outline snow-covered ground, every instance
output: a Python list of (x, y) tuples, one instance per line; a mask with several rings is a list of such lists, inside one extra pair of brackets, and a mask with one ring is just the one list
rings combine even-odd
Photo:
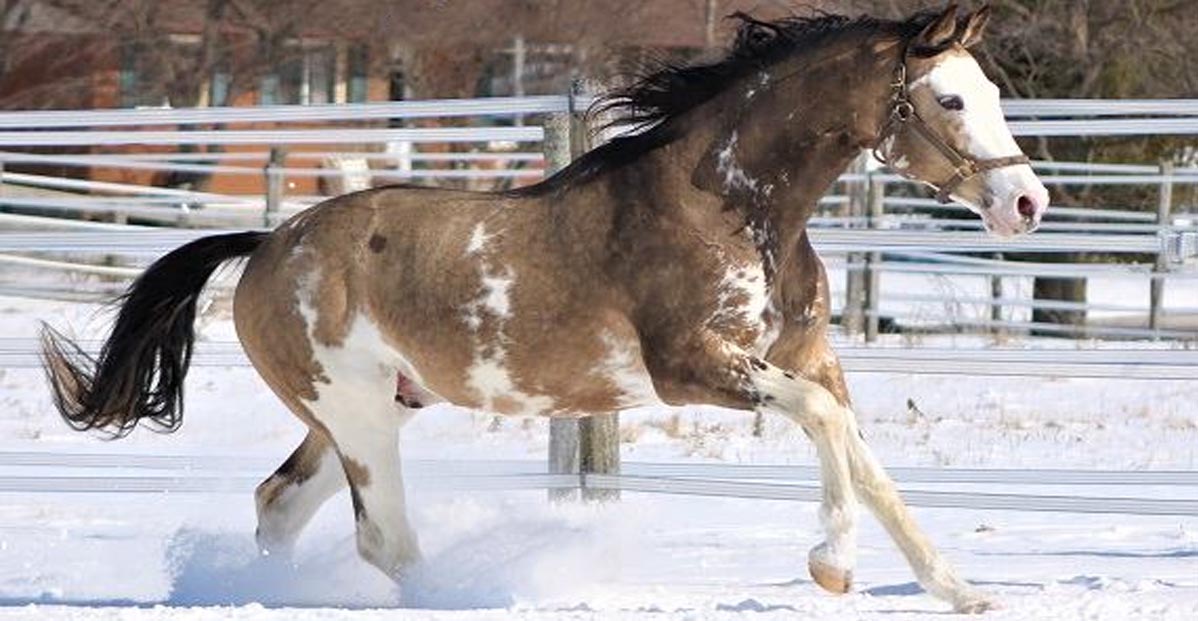
[[(319, 513), (292, 559), (259, 557), (253, 543), (253, 501), (246, 478), (262, 478), (296, 446), (303, 431), (249, 369), (195, 368), (189, 377), (186, 424), (169, 437), (142, 430), (116, 443), (72, 432), (52, 413), (39, 369), (0, 369), (0, 457), (21, 452), (126, 456), (128, 467), (84, 466), (75, 461), (36, 466), (0, 465), (0, 478), (149, 476), (229, 479), (226, 491), (157, 493), (36, 491), (0, 492), (0, 619), (288, 619), (791, 619), (937, 619), (949, 609), (921, 591), (891, 542), (872, 519), (863, 515), (856, 592), (839, 598), (821, 593), (806, 576), (806, 551), (820, 539), (815, 504), (625, 493), (621, 502), (606, 506), (550, 505), (543, 491), (461, 491), (439, 488), (435, 478), (410, 476), (410, 509), (427, 558), (403, 584), (394, 587), (356, 556), (348, 497), (339, 494)], [(1198, 385), (1174, 382), (860, 374), (849, 377), (866, 436), (887, 466), (1198, 470)], [(915, 509), (920, 521), (967, 578), (998, 596), (1006, 607), (986, 619), (1198, 619), (1198, 516), (1169, 517), (933, 509)], [(802, 433), (784, 420), (767, 420), (763, 438), (752, 437), (752, 416), (706, 408), (631, 412), (622, 417), (623, 457), (635, 461), (815, 464), (814, 452)], [(544, 460), (548, 425), (542, 420), (497, 419), (450, 408), (432, 408), (404, 430), (404, 458), (427, 460)], [(98, 335), (95, 307), (0, 298), (2, 337), (32, 337), (39, 319)], [(1184, 487), (920, 485), (920, 489), (1155, 498), (1198, 498), (1198, 490)], [(219, 316), (203, 323), (204, 338), (228, 340), (230, 323)], [(193, 460), (146, 465), (136, 455), (189, 455)], [(63, 486), (48, 478), (39, 485), (48, 490)]]

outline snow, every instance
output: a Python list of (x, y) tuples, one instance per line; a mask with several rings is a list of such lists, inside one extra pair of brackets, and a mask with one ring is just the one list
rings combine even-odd
[[(549, 504), (543, 491), (463, 491), (439, 486), (434, 478), (409, 476), (409, 506), (426, 558), (398, 587), (356, 556), (351, 505), (344, 491), (323, 507), (290, 558), (260, 556), (253, 542), (254, 508), (247, 481), (263, 478), (302, 438), (303, 430), (248, 368), (194, 368), (188, 379), (186, 424), (168, 437), (141, 430), (116, 443), (71, 431), (52, 414), (40, 369), (0, 369), (0, 456), (18, 451), (127, 457), (128, 467), (104, 468), (63, 462), (53, 465), (0, 465), (0, 477), (226, 477), (229, 491), (164, 493), (0, 492), (0, 619), (103, 620), (295, 620), (380, 619), (489, 620), (635, 619), (640, 620), (925, 619), (947, 613), (947, 606), (923, 593), (888, 537), (868, 515), (862, 515), (855, 591), (841, 598), (821, 593), (806, 575), (806, 551), (822, 538), (813, 503), (624, 493), (621, 502), (603, 506)], [(848, 377), (865, 435), (887, 466), (1193, 470), (1198, 467), (1198, 387), (1186, 382), (856, 374)], [(963, 576), (998, 596), (1006, 607), (985, 619), (1198, 619), (1198, 516), (1161, 517), (915, 508), (914, 513)], [(635, 461), (816, 464), (814, 451), (800, 430), (779, 417), (767, 418), (763, 438), (751, 437), (752, 416), (704, 407), (642, 409), (622, 416), (623, 457)], [(507, 419), (436, 405), (404, 428), (404, 459), (445, 460), (513, 459), (544, 463), (548, 424), (541, 419)], [(43, 318), (87, 337), (101, 334), (105, 319), (92, 306), (0, 298), (0, 323), (7, 337), (29, 338)], [(1109, 497), (1196, 498), (1198, 489), (1160, 487), (924, 484), (903, 488)], [(201, 342), (231, 339), (231, 324), (219, 302), (201, 324)], [(139, 463), (137, 455), (187, 455), (189, 462)], [(954, 337), (924, 337), (927, 344), (953, 343)]]

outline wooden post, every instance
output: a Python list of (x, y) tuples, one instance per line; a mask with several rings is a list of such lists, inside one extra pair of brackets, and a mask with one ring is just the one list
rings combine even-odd
[[(879, 333), (880, 313), (880, 273), (879, 269), (882, 255), (878, 252), (871, 252), (866, 255), (865, 260), (863, 277), (865, 284), (864, 318), (865, 322), (865, 342), (875, 342)], [(880, 228), (884, 211), (885, 183), (875, 177), (874, 173), (869, 173), (867, 177), (868, 199), (868, 226), (873, 229)]]
[(271, 147), (269, 159), (264, 169), (265, 181), (265, 207), (263, 217), (263, 225), (267, 228), (273, 228), (277, 223), (278, 213), (280, 209), (282, 200), (284, 179), (281, 170), (284, 166), (285, 152), (281, 147)]
[[(550, 419), (548, 458), (548, 470), (550, 474), (580, 474), (579, 423), (577, 419), (568, 418)], [(571, 144), (571, 119), (569, 114), (552, 114), (547, 116), (544, 127), (543, 151), (546, 163), (546, 175), (549, 176), (566, 167), (572, 159)], [(578, 499), (578, 489), (550, 489), (548, 493), (549, 499), (557, 502)]]
[[(524, 35), (517, 35), (513, 41), (512, 54), (512, 92), (515, 97), (523, 97), (525, 93), (524, 83), (525, 77), (526, 53), (526, 45)], [(524, 115), (517, 115), (514, 119), (515, 125), (520, 126), (524, 125)]]
[[(612, 413), (580, 419), (552, 419), (550, 425), (548, 466), (550, 474), (617, 474), (619, 470), (619, 429), (618, 414)], [(570, 111), (566, 114), (550, 115), (545, 125), (544, 150), (548, 174), (552, 174), (566, 166), (588, 149), (588, 134), (583, 115), (574, 108), (573, 102), (580, 86), (575, 82), (572, 86)], [(580, 497), (590, 501), (610, 501), (619, 499), (619, 490), (584, 489)], [(576, 490), (568, 489), (549, 490), (549, 498), (554, 501), (571, 500), (577, 498)]]
[[(846, 256), (846, 284), (845, 303), (842, 310), (841, 325), (847, 335), (853, 335), (863, 331), (864, 325), (865, 301), (867, 290), (864, 272), (860, 270), (864, 259), (861, 254), (849, 252)], [(865, 217), (868, 209), (868, 182), (854, 182), (849, 183), (847, 188), (848, 198), (843, 215), (850, 220), (848, 228), (860, 228), (860, 218)], [(868, 154), (863, 151), (847, 171), (852, 174), (865, 174)]]
[[(990, 290), (992, 302), (990, 306), (990, 321), (994, 323), (991, 327), (991, 333), (995, 336), (997, 340), (1001, 340), (1004, 330), (999, 324), (1003, 319), (1002, 310), (1002, 304), (1000, 301), (1003, 297), (1003, 281), (1001, 276), (990, 276)], [(1002, 253), (995, 253), (992, 257), (996, 260), (1002, 260), (1003, 256)]]
[[(1160, 330), (1163, 316), (1164, 286), (1165, 282), (1162, 276), (1168, 269), (1168, 258), (1163, 248), (1156, 255), (1150, 287), (1149, 330)], [(1158, 196), (1157, 217), (1157, 223), (1159, 227), (1167, 227), (1169, 223), (1172, 204), (1172, 195), (1173, 183), (1172, 178), (1174, 166), (1172, 162), (1167, 160), (1160, 163), (1160, 173), (1164, 178), (1161, 183)]]
[[(579, 469), (582, 474), (620, 474), (619, 435), (619, 421), (617, 412), (608, 414), (596, 415), (579, 420)], [(620, 490), (597, 489), (584, 486), (582, 490), (582, 498), (586, 501), (608, 502), (619, 500)]]

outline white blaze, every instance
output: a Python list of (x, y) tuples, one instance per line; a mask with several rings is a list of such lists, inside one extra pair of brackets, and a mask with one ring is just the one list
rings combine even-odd
[[(1022, 153), (1007, 125), (1001, 108), (999, 88), (987, 78), (974, 58), (964, 53), (948, 53), (929, 71), (911, 84), (912, 89), (927, 88), (935, 98), (953, 95), (961, 97), (965, 107), (959, 111), (943, 111), (959, 118), (962, 125), (965, 154), (981, 160), (1018, 155)], [(964, 197), (954, 193), (952, 197), (980, 215), (990, 230), (1000, 235), (1010, 235), (1026, 230), (1023, 216), (1017, 212), (1019, 197), (1024, 196), (1032, 198), (1037, 206), (1037, 217), (1049, 204), (1048, 192), (1029, 165), (1013, 165), (990, 170), (981, 174), (985, 188), (983, 197)]]

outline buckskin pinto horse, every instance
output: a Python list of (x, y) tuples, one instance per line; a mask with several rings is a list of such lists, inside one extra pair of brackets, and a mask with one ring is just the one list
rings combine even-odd
[(94, 359), (47, 326), (43, 329), (44, 361), (58, 410), (73, 427), (125, 434), (142, 421), (173, 430), (181, 423), (183, 380), (191, 356), (197, 297), (213, 271), (225, 260), (249, 257), (233, 298), (236, 331), (256, 371), (310, 431), (297, 449), (257, 490), (258, 540), (264, 551), (285, 551), (320, 505), (348, 482), (356, 517), (357, 547), (365, 559), (396, 579), (421, 556), (406, 515), (398, 440), (400, 427), (425, 405), (444, 402), (511, 415), (586, 416), (641, 405), (701, 403), (778, 413), (797, 422), (817, 447), (823, 489), (820, 516), (827, 537), (809, 552), (809, 572), (820, 586), (837, 594), (851, 589), (858, 496), (885, 526), (927, 591), (963, 611), (986, 611), (993, 602), (963, 581), (923, 534), (858, 430), (840, 365), (828, 342), (828, 283), (805, 227), (819, 197), (860, 150), (870, 148), (892, 168), (970, 207), (999, 236), (1034, 230), (1049, 199), (1005, 125), (996, 89), (967, 50), (980, 38), (989, 10), (959, 16), (953, 6), (898, 21), (823, 15), (763, 22), (741, 14), (738, 35), (726, 58), (708, 65), (662, 68), (599, 104), (642, 129), (593, 150), (539, 185), (501, 193), (475, 193), (403, 186), (379, 188), (330, 199), (295, 216), (274, 231), (209, 236), (182, 246), (153, 263), (130, 288), (103, 349)]

